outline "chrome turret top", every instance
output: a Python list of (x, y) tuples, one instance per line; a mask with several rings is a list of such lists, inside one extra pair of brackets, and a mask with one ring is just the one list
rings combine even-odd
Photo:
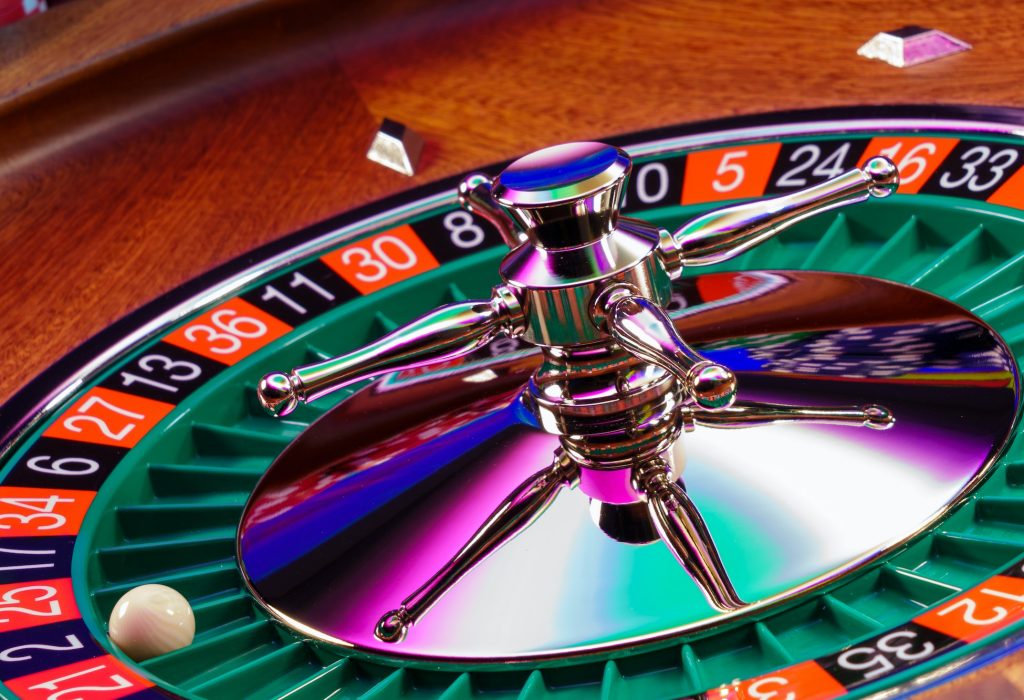
[(726, 260), (765, 241), (803, 218), (837, 207), (891, 194), (899, 184), (893, 162), (879, 157), (854, 170), (800, 192), (712, 211), (671, 232), (619, 214), (621, 194), (631, 167), (626, 152), (600, 143), (573, 143), (541, 150), (515, 161), (493, 181), (485, 175), (473, 174), (458, 188), (461, 205), (494, 223), (511, 249), (499, 267), (502, 280), (489, 299), (443, 306), (364, 348), (327, 361), (264, 377), (259, 386), (259, 401), (276, 416), (351, 383), (385, 372), (422, 366), (469, 353), (501, 333), (541, 347), (545, 358), (522, 392), (522, 402), (544, 430), (558, 436), (561, 446), (551, 464), (527, 479), (501, 504), (450, 562), (378, 622), (377, 638), (394, 643), (469, 570), (540, 516), (563, 486), (579, 486), (595, 503), (636, 508), (650, 521), (647, 529), (667, 545), (714, 608), (726, 612), (745, 606), (733, 587), (699, 511), (680, 484), (671, 448), (684, 431), (697, 427), (735, 428), (789, 421), (807, 421), (886, 429), (895, 419), (884, 406), (807, 407), (745, 402), (732, 370), (709, 360), (685, 343), (664, 309), (671, 297), (671, 283), (687, 265), (706, 265)]
[(620, 149), (598, 143), (584, 142), (546, 148), (515, 161), (495, 180), (492, 194), (495, 200), (505, 208), (535, 246), (548, 249), (571, 248), (599, 241), (612, 232), (617, 222), (622, 189), (631, 167), (630, 158)]

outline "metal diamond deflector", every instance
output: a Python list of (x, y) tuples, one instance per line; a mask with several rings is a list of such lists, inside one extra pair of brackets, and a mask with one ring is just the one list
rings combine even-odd
[(877, 34), (858, 49), (858, 55), (871, 59), (877, 59), (899, 68), (909, 67), (972, 49), (971, 45), (946, 33), (937, 30), (911, 25)]
[(424, 143), (422, 137), (404, 124), (385, 118), (375, 135), (367, 154), (368, 159), (407, 176), (411, 176), (415, 174), (422, 152)]

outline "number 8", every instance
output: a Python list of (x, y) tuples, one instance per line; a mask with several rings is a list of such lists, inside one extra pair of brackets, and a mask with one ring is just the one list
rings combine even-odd
[[(484, 240), (485, 234), (482, 228), (476, 224), (469, 213), (462, 211), (454, 211), (446, 215), (443, 220), (444, 227), (449, 231), (452, 243), (458, 248), (467, 249), (479, 246)], [(467, 231), (471, 236), (466, 237)]]

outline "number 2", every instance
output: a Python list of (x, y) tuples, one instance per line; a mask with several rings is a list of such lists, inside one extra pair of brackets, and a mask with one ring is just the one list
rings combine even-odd
[[(119, 432), (114, 432), (105, 420), (93, 415), (74, 415), (65, 419), (63, 424), (66, 429), (72, 432), (79, 433), (84, 432), (81, 423), (95, 424), (101, 433), (112, 440), (121, 441), (136, 427), (136, 423), (126, 422)], [(92, 407), (97, 405), (114, 413), (130, 419), (140, 420), (144, 418), (144, 414), (139, 414), (119, 407), (98, 396), (91, 396), (76, 410), (80, 414), (87, 414)]]
[(0, 662), (14, 662), (27, 661), (32, 659), (31, 655), (14, 656), (14, 652), (31, 649), (36, 649), (52, 651), (71, 651), (84, 648), (84, 644), (74, 634), (64, 636), (69, 646), (63, 646), (44, 644), (28, 644), (12, 647), (0, 652)]
[(808, 178), (796, 176), (813, 167), (812, 175), (820, 179), (833, 178), (843, 173), (843, 165), (850, 149), (850, 142), (845, 142), (823, 160), (820, 146), (813, 144), (806, 144), (796, 149), (789, 157), (789, 162), (798, 164), (784, 173), (775, 184), (780, 187), (802, 187), (808, 184)]

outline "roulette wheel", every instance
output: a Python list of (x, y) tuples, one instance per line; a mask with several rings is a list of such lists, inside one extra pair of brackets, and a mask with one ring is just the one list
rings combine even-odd
[[(1019, 64), (1001, 5), (969, 18), (953, 10), (908, 8), (975, 44), (973, 51), (905, 72), (859, 59), (849, 37), (907, 22), (908, 7), (869, 13), (846, 6), (777, 14), (758, 7), (735, 9), (518, 4), (482, 10), (452, 3), (357, 11), (315, 3), (197, 3), (185, 17), (163, 9), (128, 36), (107, 31), (122, 2), (63, 7), (5, 30), (25, 47), (6, 76), (5, 211), (5, 371), (22, 387), (7, 386), (0, 492), (0, 683), (13, 697), (622, 697), (791, 698), (914, 692), (1019, 694), (1016, 655), (1024, 615), (1017, 371), (1022, 341), (1020, 282), (1024, 253), (1024, 119), (1010, 78)], [(373, 637), (373, 624), (432, 574), (523, 478), (543, 467), (557, 441), (531, 427), (509, 401), (538, 362), (529, 347), (495, 341), (466, 358), (350, 386), (275, 421), (257, 403), (259, 376), (351, 352), (441, 304), (486, 297), (508, 248), (489, 218), (458, 209), (456, 186), (471, 169), (497, 175), (515, 156), (553, 143), (598, 138), (624, 150), (634, 160), (622, 203), (628, 216), (672, 232), (722, 204), (765, 202), (842, 175), (881, 152), (899, 165), (902, 181), (894, 196), (806, 218), (748, 253), (685, 271), (661, 297), (681, 334), (712, 360), (737, 371), (740, 399), (816, 407), (880, 404), (897, 418), (891, 431), (792, 425), (717, 432), (695, 418), (681, 481), (703, 514), (740, 601), (716, 611), (644, 524), (620, 509), (590, 508), (581, 485), (459, 582), (397, 642)], [(106, 621), (120, 595), (146, 582), (170, 585), (190, 600), (197, 638), (183, 649), (136, 663), (108, 640)], [(315, 541), (323, 533), (274, 527), (286, 557), (267, 568), (303, 578), (298, 593), (268, 574), (243, 537), (266, 513), (295, 512), (357, 484), (328, 519), (352, 520), (369, 543)], [(378, 121), (394, 118), (427, 135), (422, 169), (411, 183), (363, 158)], [(461, 456), (500, 444), (516, 452), (488, 483)], [(40, 81), (24, 78), (31, 47), (54, 47)], [(98, 42), (84, 54), (60, 46), (59, 28)], [(435, 481), (458, 462), (451, 504)], [(437, 535), (449, 513), (462, 514), (456, 534)], [(685, 71), (696, 55), (708, 66), (699, 76)], [(296, 488), (272, 492), (275, 473)], [(607, 40), (608, 51), (592, 55), (595, 35)]]

